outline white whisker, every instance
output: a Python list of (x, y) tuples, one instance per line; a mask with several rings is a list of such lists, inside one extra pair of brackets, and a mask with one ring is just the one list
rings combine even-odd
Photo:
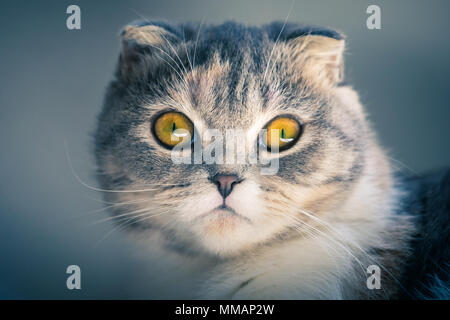
[(263, 78), (263, 83), (265, 81), (268, 69), (269, 68), (272, 56), (277, 44), (286, 25), (293, 8), (295, 1), (296, 0), (293, 0), (291, 4), (290, 8), (287, 15), (285, 19), (282, 27), (277, 37), (273, 47), (272, 48), (266, 67)]
[[(132, 220), (141, 215), (140, 215), (133, 217), (129, 218), (125, 221), (119, 224), (115, 227), (112, 229), (93, 246), (96, 247), (101, 243), (107, 239), (114, 231), (122, 229), (122, 230), (129, 226), (130, 225), (131, 225), (134, 223), (140, 222), (138, 221), (133, 222), (130, 224), (129, 221)], [(167, 212), (162, 212), (148, 217), (147, 218), (158, 216), (163, 214)], [(150, 212), (146, 213), (149, 214)]]
[(368, 253), (355, 242), (351, 241), (348, 239), (341, 233), (328, 223), (319, 218), (303, 209), (299, 209), (301, 213), (328, 227), (329, 231), (330, 231), (334, 232), (337, 236), (342, 237), (344, 241), (349, 242), (364, 254), (371, 262), (376, 264), (380, 266), (385, 272), (389, 274), (394, 281), (409, 295), (411, 294), (406, 290), (398, 279), (382, 264), (374, 257), (372, 256)]
[(193, 63), (194, 68), (195, 68), (195, 64), (196, 54), (197, 46), (199, 38), (201, 28), (202, 28), (204, 21), (204, 17), (201, 22), (198, 30), (195, 44), (194, 48)]
[(186, 54), (189, 64), (191, 68), (191, 71), (193, 71), (193, 66), (191, 62), (187, 48), (186, 41), (184, 25), (183, 26), (183, 42)]

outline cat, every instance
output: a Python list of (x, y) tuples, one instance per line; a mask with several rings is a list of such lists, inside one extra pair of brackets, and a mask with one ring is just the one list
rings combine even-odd
[[(220, 25), (176, 24), (160, 21), (140, 21), (126, 26), (121, 33), (121, 50), (114, 78), (108, 87), (95, 136), (95, 151), (98, 168), (98, 179), (106, 200), (113, 203), (111, 213), (118, 226), (143, 245), (143, 251), (158, 269), (152, 275), (169, 294), (178, 297), (183, 281), (190, 282), (190, 294), (182, 294), (183, 298), (230, 299), (449, 299), (449, 238), (450, 172), (442, 171), (419, 177), (411, 176), (394, 169), (386, 153), (379, 145), (356, 92), (344, 80), (345, 36), (334, 30), (291, 23), (276, 22), (259, 27), (246, 26), (235, 22), (226, 22)], [(225, 135), (227, 129), (241, 129), (244, 134), (239, 141), (252, 151), (266, 148), (257, 157), (277, 160), (276, 172), (264, 175), (262, 162), (228, 163), (200, 161), (175, 162), (173, 156), (174, 147), (183, 144), (188, 160), (194, 158), (194, 144), (202, 154), (213, 140), (205, 137), (208, 128)], [(177, 129), (186, 131), (187, 144), (174, 136)], [(267, 128), (281, 134), (269, 139)], [(367, 270), (378, 270), (378, 276)], [(276, 152), (269, 151), (271, 142)]]

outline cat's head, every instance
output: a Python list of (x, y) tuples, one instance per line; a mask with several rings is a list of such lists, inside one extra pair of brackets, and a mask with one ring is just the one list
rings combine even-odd
[[(109, 87), (96, 136), (96, 152), (99, 169), (99, 180), (108, 199), (113, 202), (112, 213), (120, 225), (149, 234), (159, 232), (169, 244), (184, 250), (203, 251), (223, 256), (235, 254), (273, 240), (308, 231), (305, 225), (316, 225), (312, 214), (327, 220), (327, 212), (343, 203), (363, 170), (368, 132), (357, 96), (349, 87), (342, 85), (344, 40), (340, 34), (331, 30), (276, 22), (258, 29), (230, 22), (217, 26), (195, 24), (175, 25), (159, 22), (145, 22), (127, 26), (121, 34), (122, 46), (116, 76)], [(244, 161), (225, 161), (231, 147), (227, 145), (227, 130), (239, 133), (234, 150), (244, 145)], [(192, 135), (184, 145), (182, 163), (173, 159), (173, 146), (183, 138), (173, 136), (174, 129), (182, 129)], [(278, 130), (272, 141), (260, 132)], [(208, 147), (213, 141), (220, 142), (223, 152)], [(278, 142), (279, 152), (274, 152), (270, 145)], [(272, 163), (275, 169), (269, 173), (263, 171)], [(223, 138), (209, 139), (212, 132)], [(208, 153), (210, 161), (200, 155)]]

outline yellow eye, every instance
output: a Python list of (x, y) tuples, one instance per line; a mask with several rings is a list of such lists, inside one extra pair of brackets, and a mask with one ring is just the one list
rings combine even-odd
[(266, 125), (265, 129), (267, 130), (264, 138), (264, 142), (268, 149), (275, 147), (277, 143), (279, 150), (285, 150), (291, 147), (296, 143), (302, 132), (302, 128), (299, 122), (293, 118), (288, 116), (282, 116), (274, 119)]
[(153, 129), (154, 134), (161, 144), (168, 148), (172, 148), (176, 145), (182, 142), (187, 144), (191, 142), (193, 138), (194, 132), (194, 127), (192, 123), (186, 116), (181, 113), (175, 112), (166, 112), (158, 117), (154, 122)]

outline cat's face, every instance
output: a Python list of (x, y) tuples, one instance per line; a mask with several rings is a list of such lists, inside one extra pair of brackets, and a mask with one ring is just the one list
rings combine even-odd
[[(308, 226), (316, 225), (312, 214), (326, 220), (328, 212), (342, 203), (364, 167), (365, 126), (362, 115), (350, 89), (337, 86), (341, 76), (343, 40), (328, 30), (304, 29), (276, 24), (259, 29), (227, 24), (217, 27), (186, 27), (183, 34), (182, 28), (160, 24), (146, 24), (127, 28), (123, 34), (123, 47), (116, 80), (110, 85), (96, 138), (99, 178), (103, 188), (115, 192), (105, 192), (108, 200), (118, 203), (112, 210), (119, 224), (148, 233), (161, 232), (168, 244), (184, 250), (201, 250), (223, 256), (236, 254), (259, 244), (301, 232), (312, 233)], [(193, 134), (193, 145), (184, 149), (186, 163), (178, 163), (173, 159), (174, 151), (166, 133), (180, 126)], [(262, 130), (276, 128), (280, 144), (278, 153), (264, 150), (269, 141), (260, 134)], [(223, 137), (223, 158), (217, 150), (208, 149), (213, 140), (207, 139), (212, 132)], [(243, 146), (243, 161), (227, 159), (227, 154), (239, 148)], [(234, 149), (226, 145), (231, 131), (239, 135)], [(194, 157), (206, 153), (213, 156), (214, 162)], [(263, 171), (273, 163), (274, 171)]]

